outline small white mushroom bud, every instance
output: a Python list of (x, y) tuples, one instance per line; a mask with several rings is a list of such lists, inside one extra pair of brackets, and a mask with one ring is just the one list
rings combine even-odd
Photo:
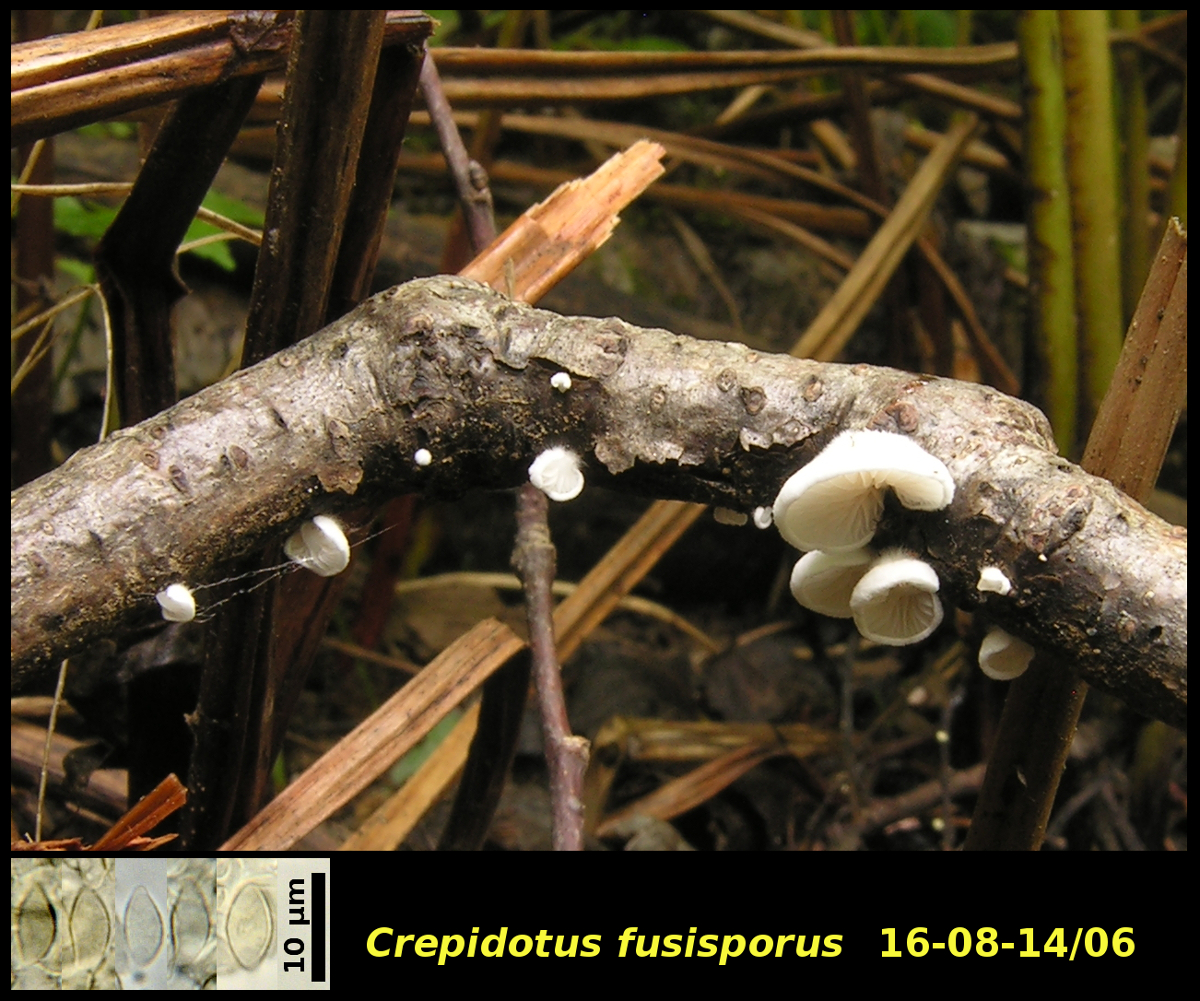
[(1009, 594), (1012, 589), (1012, 583), (999, 567), (993, 566), (986, 566), (981, 569), (979, 580), (977, 584), (977, 590), (981, 592), (990, 592), (1005, 595)]
[(163, 619), (174, 622), (189, 622), (195, 618), (196, 608), (194, 597), (190, 589), (181, 583), (176, 583), (157, 593), (156, 598), (160, 606)]
[(856, 626), (865, 638), (882, 644), (896, 646), (916, 643), (930, 636), (942, 621), (943, 609), (937, 595), (940, 583), (934, 569), (910, 553), (898, 549), (885, 552), (862, 577), (852, 592), (850, 604)]
[(534, 461), (529, 468), (530, 481), (552, 500), (561, 502), (573, 499), (581, 492), (584, 485), (584, 478), (577, 458), (570, 450), (560, 447), (553, 447), (542, 452)]
[(745, 525), (748, 519), (746, 514), (723, 507), (716, 507), (713, 511), (713, 516), (715, 521), (721, 524), (735, 526)]
[(756, 507), (753, 513), (752, 520), (756, 527), (760, 529), (766, 529), (770, 527), (773, 522), (773, 510), (769, 507)]
[(284, 544), (284, 552), (290, 560), (323, 577), (333, 576), (345, 570), (350, 560), (350, 547), (345, 535), (338, 523), (328, 516), (320, 515), (303, 524)]
[(432, 462), (432, 454), (427, 448), (420, 448), (415, 451), (413, 458), (414, 463), (420, 467), (428, 467)]
[(998, 627), (992, 627), (986, 635), (981, 645), (979, 653), (979, 665), (984, 674), (995, 680), (1006, 681), (1014, 679), (1026, 671), (1035, 653), (1034, 649), (1028, 644)]
[(572, 380), (568, 373), (564, 371), (558, 371), (551, 376), (550, 383), (552, 387), (561, 393), (567, 392), (572, 387)]

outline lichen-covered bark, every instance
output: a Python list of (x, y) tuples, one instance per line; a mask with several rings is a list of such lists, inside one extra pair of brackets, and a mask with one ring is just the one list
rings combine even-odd
[[(958, 486), (953, 504), (942, 513), (909, 512), (890, 502), (876, 541), (926, 552), (941, 578), (943, 596), (1076, 663), (1084, 677), (1150, 715), (1186, 726), (1186, 532), (1168, 525), (1110, 486), (1058, 457), (1040, 411), (985, 387), (879, 368), (815, 363), (631, 326), (619, 320), (564, 317), (513, 303), (483, 286), (462, 279), (434, 278), (390, 289), (311, 338), (74, 457), (12, 496), (12, 656), (14, 688), (26, 684), (54, 660), (102, 636), (157, 616), (153, 594), (173, 581), (198, 586), (220, 576), (223, 564), (293, 530), (300, 519), (409, 489), (443, 494), (519, 485), (538, 451), (563, 444), (584, 456), (589, 481), (656, 496), (709, 502), (744, 510), (771, 503), (781, 483), (843, 429), (871, 427), (908, 434), (947, 464)], [(979, 570), (999, 565), (1016, 586), (1008, 597), (976, 591)], [(573, 388), (562, 394), (549, 384), (556, 371), (569, 372)], [(413, 461), (421, 447), (434, 457), (427, 467)]]

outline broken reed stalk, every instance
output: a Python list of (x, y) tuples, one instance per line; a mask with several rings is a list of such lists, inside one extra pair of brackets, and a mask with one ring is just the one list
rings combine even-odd
[[(10, 140), (15, 145), (172, 100), (229, 79), (282, 69), (287, 59), (295, 24), (292, 10), (209, 11), (205, 10), (164, 15), (66, 36), (58, 36), (10, 46)], [(433, 21), (418, 11), (389, 11), (385, 23), (384, 45), (419, 45), (431, 34)]]
[[(175, 775), (170, 774), (113, 825), (91, 848), (95, 851), (108, 850), (115, 851), (129, 846), (131, 842), (150, 831), (169, 815), (182, 807), (187, 799), (187, 791)], [(172, 834), (156, 840), (160, 844), (174, 839), (176, 835)]]
[[(1186, 398), (1187, 239), (1177, 220), (1172, 220), (1156, 255), (1109, 390), (1098, 413), (1083, 460), (1084, 469), (1108, 479), (1140, 501), (1151, 492)], [(995, 745), (965, 845), (966, 850), (1039, 850), (1088, 687), (1069, 665), (1039, 653), (1026, 673), (1011, 683)]]

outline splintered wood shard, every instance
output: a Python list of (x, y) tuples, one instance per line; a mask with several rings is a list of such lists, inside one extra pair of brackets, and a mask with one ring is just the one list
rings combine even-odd
[(535, 302), (608, 239), (619, 220), (618, 213), (665, 171), (660, 161), (665, 154), (663, 146), (643, 140), (610, 159), (589, 177), (569, 181), (555, 190), (548, 198), (523, 214), (500, 237), (461, 272), (464, 277), (484, 281), (517, 301)]

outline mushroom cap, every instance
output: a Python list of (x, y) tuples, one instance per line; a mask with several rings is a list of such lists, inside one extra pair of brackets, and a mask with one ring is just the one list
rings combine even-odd
[(573, 499), (581, 492), (584, 485), (584, 479), (577, 457), (570, 450), (560, 447), (553, 447), (540, 453), (529, 468), (530, 481), (552, 500), (561, 502)]
[(850, 603), (851, 594), (875, 558), (874, 551), (864, 548), (842, 553), (810, 552), (803, 556), (794, 567), (790, 583), (792, 594), (800, 605), (820, 614), (837, 618), (851, 618), (853, 614)]
[(856, 626), (865, 638), (881, 644), (897, 646), (919, 642), (931, 635), (942, 621), (943, 609), (936, 593), (941, 585), (932, 567), (904, 550), (891, 550), (883, 554), (861, 578), (851, 594), (850, 606)]
[(350, 546), (343, 531), (336, 521), (328, 516), (319, 515), (310, 521), (306, 521), (284, 544), (284, 552), (288, 558), (320, 576), (334, 576), (347, 568), (350, 557)]
[(1003, 596), (1009, 594), (1012, 589), (1012, 584), (1010, 580), (998, 566), (986, 566), (981, 569), (979, 579), (976, 586), (978, 591), (996, 593)]
[(984, 674), (995, 680), (1006, 681), (1014, 679), (1026, 671), (1035, 653), (1034, 648), (1028, 644), (998, 627), (992, 627), (985, 636), (979, 651), (979, 665)]
[(156, 598), (160, 606), (163, 619), (174, 622), (189, 622), (195, 618), (196, 608), (194, 597), (191, 591), (184, 584), (176, 583), (157, 593)]
[(952, 502), (955, 486), (946, 465), (907, 436), (881, 431), (847, 431), (833, 439), (821, 453), (784, 483), (773, 506), (774, 520), (784, 540), (803, 551), (843, 552), (863, 547), (871, 540), (883, 510), (883, 491), (891, 486), (903, 506), (918, 510), (940, 510)]

